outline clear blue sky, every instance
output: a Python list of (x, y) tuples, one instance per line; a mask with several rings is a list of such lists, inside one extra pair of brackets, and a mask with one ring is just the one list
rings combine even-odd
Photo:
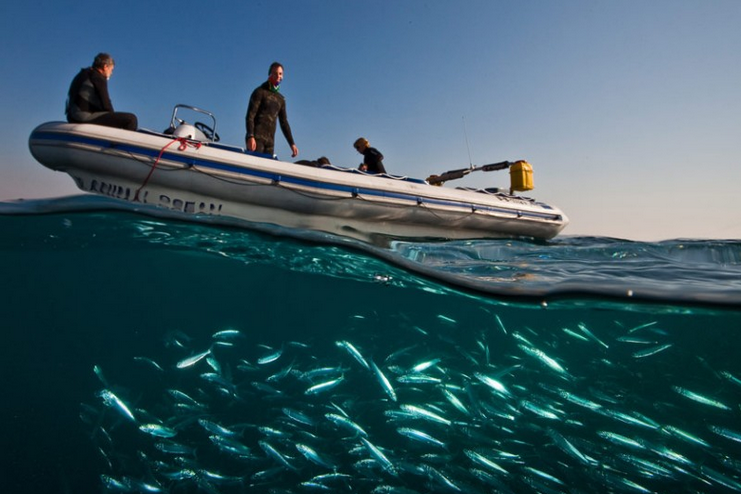
[[(449, 169), (524, 158), (534, 166), (535, 190), (529, 195), (561, 207), (572, 219), (565, 235), (596, 235), (641, 240), (677, 238), (741, 238), (741, 0), (567, 1), (372, 1), (330, 0), (250, 1), (5, 1), (0, 10), (2, 133), (7, 144), (0, 157), (0, 200), (46, 197), (79, 193), (68, 176), (50, 171), (35, 162), (27, 150), (28, 134), (41, 122), (64, 119), (63, 108), (70, 79), (100, 51), (111, 52), (118, 64), (109, 85), (115, 109), (137, 113), (141, 127), (163, 131), (176, 103), (186, 103), (215, 112), (223, 143), (243, 145), (245, 111), (250, 92), (266, 78), (269, 64), (276, 59), (286, 66), (282, 89), (301, 158), (313, 159), (326, 154), (335, 165), (356, 167), (360, 160), (351, 143), (361, 134), (384, 153), (388, 171), (422, 178)], [(489, 187), (508, 184), (507, 172), (475, 173), (453, 185)], [(289, 146), (278, 132), (276, 153), (290, 159)]]

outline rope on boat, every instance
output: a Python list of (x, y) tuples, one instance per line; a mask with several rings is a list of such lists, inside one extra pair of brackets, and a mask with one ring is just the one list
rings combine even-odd
[(146, 186), (162, 157), (166, 149), (176, 142), (180, 142), (179, 151), (185, 151), (189, 145), (198, 150), (201, 146), (201, 142), (192, 142), (183, 137), (181, 137), (172, 140), (161, 149), (149, 173), (141, 185), (136, 191), (133, 200), (138, 202), (140, 191)]

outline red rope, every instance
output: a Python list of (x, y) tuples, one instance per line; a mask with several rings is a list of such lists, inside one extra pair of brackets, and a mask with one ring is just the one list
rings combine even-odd
[(150, 179), (166, 149), (176, 142), (180, 142), (182, 144), (177, 148), (181, 151), (185, 151), (189, 145), (193, 146), (195, 149), (199, 149), (201, 146), (201, 142), (196, 142), (194, 143), (190, 142), (185, 138), (181, 137), (171, 141), (162, 148), (149, 173), (145, 179), (140, 187), (135, 191), (134, 201), (138, 201), (140, 192), (146, 185)]

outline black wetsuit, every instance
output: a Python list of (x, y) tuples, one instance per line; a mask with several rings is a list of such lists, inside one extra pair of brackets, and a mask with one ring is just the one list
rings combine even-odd
[(367, 147), (363, 152), (364, 159), (363, 164), (367, 166), (367, 172), (377, 174), (385, 174), (386, 172), (385, 168), (382, 161), (384, 157), (378, 150), (372, 147)]
[(291, 147), (295, 144), (287, 117), (285, 98), (276, 91), (271, 91), (269, 81), (267, 81), (254, 90), (251, 96), (246, 116), (246, 128), (247, 132), (245, 140), (254, 137), (256, 141), (256, 152), (274, 155), (274, 139), (277, 121), (279, 120), (282, 132)]
[(108, 91), (107, 80), (101, 73), (91, 67), (81, 70), (73, 80), (69, 88), (66, 112), (68, 123), (89, 123), (131, 130), (136, 130), (138, 126), (138, 120), (134, 114), (114, 111)]

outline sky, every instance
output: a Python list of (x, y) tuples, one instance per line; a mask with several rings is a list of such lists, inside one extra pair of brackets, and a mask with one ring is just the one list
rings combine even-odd
[[(735, 0), (527, 0), (523, 1), (473, 0), (388, 0), (186, 1), (25, 0), (5, 3), (0, 7), (0, 109), (0, 132), (8, 138), (0, 159), (0, 201), (82, 194), (66, 174), (50, 171), (34, 161), (28, 150), (28, 135), (41, 122), (64, 120), (64, 105), (71, 79), (100, 52), (111, 53), (117, 65), (108, 86), (115, 110), (137, 113), (140, 127), (161, 131), (168, 126), (174, 105), (183, 103), (214, 112), (223, 143), (244, 146), (246, 104), (253, 89), (266, 80), (269, 65), (276, 60), (285, 66), (282, 88), (300, 160), (327, 156), (334, 165), (357, 167), (362, 158), (351, 145), (361, 135), (384, 154), (388, 172), (422, 178), (451, 169), (524, 159), (533, 165), (535, 190), (525, 194), (561, 208), (572, 221), (562, 234), (650, 241), (681, 238), (741, 239), (741, 32), (741, 1)], [(446, 186), (507, 187), (507, 171), (473, 173)], [(290, 161), (290, 149), (278, 130), (275, 154)]]

